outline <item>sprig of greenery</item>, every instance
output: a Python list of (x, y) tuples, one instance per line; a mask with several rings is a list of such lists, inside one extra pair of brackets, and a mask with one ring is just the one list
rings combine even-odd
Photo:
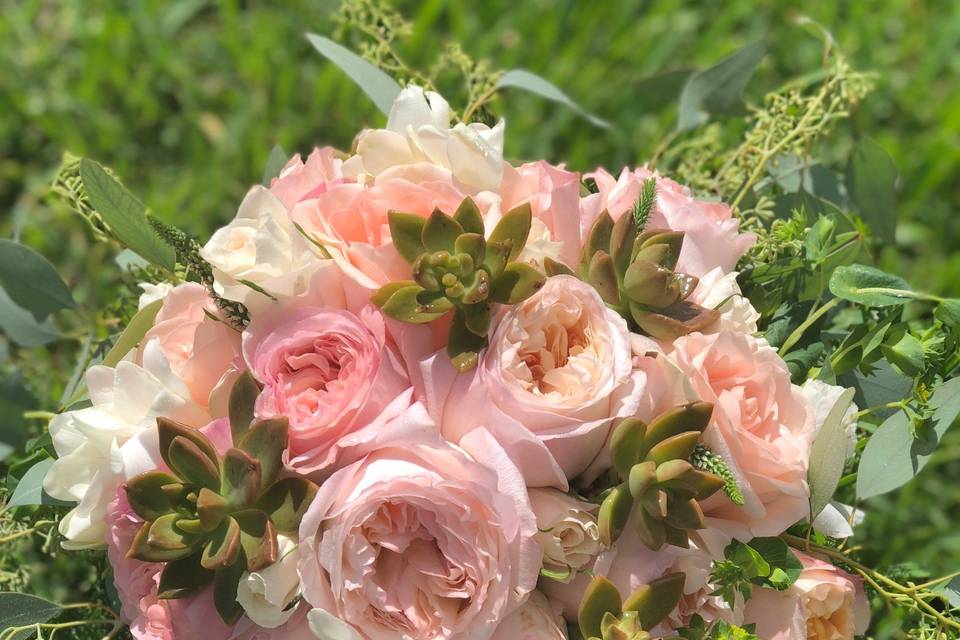
[(691, 464), (695, 467), (718, 476), (724, 480), (724, 491), (733, 503), (740, 506), (745, 504), (744, 497), (731, 470), (722, 457), (701, 444), (697, 444), (690, 458)]

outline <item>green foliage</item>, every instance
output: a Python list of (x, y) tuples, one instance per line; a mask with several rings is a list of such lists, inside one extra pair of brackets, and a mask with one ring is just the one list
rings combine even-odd
[(710, 580), (716, 587), (714, 594), (721, 597), (732, 607), (740, 595), (746, 600), (752, 596), (752, 586), (762, 586), (782, 591), (790, 587), (798, 578), (802, 570), (802, 564), (787, 544), (781, 538), (755, 538), (747, 544), (734, 540), (724, 549), (724, 559), (715, 561)]
[(709, 449), (701, 443), (698, 443), (690, 457), (690, 462), (694, 467), (713, 474), (721, 478), (724, 482), (723, 490), (733, 503), (741, 506), (745, 504), (744, 497), (731, 470), (722, 457)]

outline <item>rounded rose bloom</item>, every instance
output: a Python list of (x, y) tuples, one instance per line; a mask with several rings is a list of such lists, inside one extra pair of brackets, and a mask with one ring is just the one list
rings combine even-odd
[(491, 640), (566, 640), (567, 636), (565, 629), (566, 625), (562, 616), (540, 591), (533, 591), (527, 600), (519, 608), (503, 620), (491, 636)]
[(297, 202), (315, 196), (318, 191), (338, 182), (343, 182), (342, 167), (343, 162), (337, 155), (337, 151), (330, 147), (315, 148), (304, 162), (299, 154), (295, 154), (286, 164), (277, 177), (273, 178), (269, 187), (270, 192), (280, 200), (287, 210), (291, 210)]
[(739, 232), (739, 221), (733, 217), (729, 206), (719, 202), (711, 202), (693, 197), (689, 189), (668, 178), (642, 167), (631, 171), (625, 167), (617, 179), (603, 168), (587, 175), (596, 181), (598, 193), (586, 196), (583, 200), (583, 213), (585, 221), (591, 224), (605, 208), (614, 219), (632, 210), (640, 195), (643, 183), (651, 177), (657, 180), (656, 205), (647, 222), (645, 229), (668, 229), (685, 232), (685, 236), (676, 271), (701, 278), (717, 266), (727, 273), (733, 271), (738, 260), (757, 241), (754, 234)]
[(704, 433), (703, 442), (727, 461), (745, 498), (745, 506), (737, 507), (722, 493), (715, 494), (702, 505), (712, 525), (720, 527), (743, 541), (755, 536), (779, 535), (791, 525), (807, 516), (809, 492), (806, 479), (810, 450), (815, 431), (813, 414), (800, 388), (792, 384), (786, 364), (766, 342), (734, 331), (709, 335), (694, 333), (676, 340), (669, 358), (686, 376), (696, 398), (715, 404), (711, 424)]
[(200, 407), (210, 407), (213, 418), (225, 415), (227, 399), (236, 372), (240, 354), (240, 335), (224, 321), (214, 320), (220, 313), (203, 284), (184, 283), (172, 288), (163, 299), (163, 304), (156, 316), (153, 327), (146, 333), (140, 347), (140, 362), (147, 344), (155, 342), (166, 358), (173, 372), (183, 380), (190, 392), (192, 400)]
[(623, 317), (608, 309), (594, 289), (572, 276), (554, 276), (538, 292), (520, 304), (507, 308), (495, 321), (490, 343), (474, 373), (465, 376), (432, 376), (429, 382), (436, 387), (453, 380), (449, 396), (436, 389), (428, 389), (427, 398), (447, 398), (443, 407), (430, 406), (446, 438), (455, 442), (476, 427), (486, 426), (523, 472), (528, 486), (554, 486), (565, 491), (568, 480), (583, 472), (600, 452), (606, 440), (613, 418), (635, 414), (646, 375), (633, 369), (629, 332)]
[(537, 538), (543, 550), (543, 568), (560, 574), (569, 571), (570, 575), (564, 582), (572, 580), (576, 572), (590, 565), (600, 551), (599, 529), (596, 520), (597, 505), (584, 502), (552, 488), (534, 488), (529, 490), (529, 499), (537, 520), (538, 533)]
[[(532, 537), (537, 529), (520, 475), (489, 435), (477, 431), (460, 450), (435, 437), (402, 440), (383, 446), (338, 471), (324, 482), (300, 525), (300, 571), (304, 599), (346, 624), (367, 640), (436, 640), (449, 638), (479, 640), (489, 638), (499, 622), (512, 612), (535, 586), (540, 563), (540, 551)], [(427, 418), (420, 404), (408, 410)]]
[(756, 624), (756, 634), (765, 640), (850, 640), (866, 632), (869, 622), (869, 606), (860, 580), (829, 563), (796, 551), (804, 569), (797, 581), (784, 592), (756, 587), (746, 607), (745, 622)]
[(347, 310), (310, 306), (288, 308), (281, 305), (253, 320), (243, 333), (243, 355), (253, 374), (264, 387), (255, 405), (258, 417), (286, 416), (290, 422), (288, 460), (291, 467), (302, 473), (321, 472), (337, 460), (341, 439), (368, 426), (410, 386), (403, 364), (386, 341), (383, 316), (369, 305), (357, 315)]

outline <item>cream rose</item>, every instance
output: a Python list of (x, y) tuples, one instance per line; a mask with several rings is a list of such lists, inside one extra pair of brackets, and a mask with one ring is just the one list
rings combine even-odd
[(540, 591), (533, 591), (525, 603), (501, 622), (490, 640), (567, 640), (567, 635), (565, 629), (566, 625), (562, 616)]
[(259, 571), (244, 573), (238, 587), (237, 599), (250, 619), (259, 626), (272, 629), (281, 626), (291, 618), (298, 608), (290, 605), (300, 594), (300, 581), (297, 569), (299, 558), (297, 540), (281, 534), (278, 537), (278, 558), (275, 563)]
[(595, 514), (598, 506), (577, 499), (555, 489), (549, 488), (529, 489), (529, 499), (537, 520), (538, 533), (537, 538), (543, 549), (543, 568), (562, 576), (565, 572), (570, 574), (561, 581), (567, 582), (572, 579), (577, 572), (591, 564), (601, 549), (600, 537)]

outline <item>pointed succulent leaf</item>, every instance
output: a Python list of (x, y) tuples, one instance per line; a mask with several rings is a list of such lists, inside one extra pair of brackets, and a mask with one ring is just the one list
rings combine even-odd
[(612, 258), (605, 252), (601, 251), (594, 254), (587, 270), (587, 282), (595, 288), (602, 299), (609, 305), (617, 305), (621, 304), (618, 280)]
[(476, 270), (464, 283), (464, 292), (461, 299), (463, 303), (468, 305), (477, 304), (486, 301), (490, 296), (491, 287), (490, 284), (490, 278), (485, 270)]
[(189, 547), (174, 549), (164, 549), (150, 545), (148, 539), (153, 522), (148, 521), (142, 525), (135, 536), (127, 553), (127, 557), (145, 562), (170, 562), (190, 556), (196, 551)]
[[(699, 279), (694, 276), (692, 276), (685, 274), (679, 274), (675, 273), (674, 276), (680, 296), (680, 300), (684, 300), (692, 294), (699, 284)], [(722, 307), (721, 303), (717, 308)]]
[(633, 503), (633, 499), (630, 493), (627, 483), (622, 483), (613, 488), (604, 499), (600, 506), (597, 520), (601, 542), (609, 548), (619, 537), (628, 522)]
[(545, 274), (549, 277), (560, 275), (567, 275), (574, 276), (576, 275), (573, 270), (564, 263), (554, 260), (548, 256), (543, 258), (543, 265)]
[(514, 262), (507, 265), (501, 275), (492, 282), (490, 297), (495, 301), (505, 304), (517, 304), (528, 298), (542, 288), (547, 279), (544, 275), (528, 264), (519, 262)]
[(404, 288), (418, 285), (412, 280), (402, 280), (391, 282), (382, 286), (373, 293), (371, 297), (371, 302), (378, 307), (382, 307), (395, 293)]
[(592, 226), (588, 234), (587, 239), (582, 251), (580, 261), (580, 266), (581, 276), (585, 278), (591, 261), (594, 256), (599, 250), (609, 254), (610, 248), (610, 241), (612, 229), (614, 225), (613, 220), (608, 211), (604, 210), (598, 217)]
[(425, 219), (419, 215), (390, 210), (388, 214), (388, 220), (392, 241), (399, 254), (409, 263), (413, 263), (417, 257), (426, 251), (422, 239), (422, 235), (425, 224)]
[(278, 555), (278, 542), (276, 529), (266, 513), (257, 509), (247, 509), (233, 514), (233, 518), (238, 524), (240, 531), (240, 543), (247, 561), (247, 570), (253, 572), (264, 568), (276, 562)]
[(256, 508), (268, 514), (277, 531), (285, 533), (297, 532), (303, 516), (313, 500), (318, 489), (316, 485), (304, 478), (290, 477), (277, 482), (257, 501)]
[(395, 291), (381, 307), (384, 314), (399, 321), (410, 323), (427, 323), (443, 316), (446, 312), (429, 312), (418, 300), (419, 294), (426, 290), (418, 284), (403, 287)]
[(660, 230), (652, 230), (642, 233), (638, 238), (638, 244), (641, 249), (657, 246), (666, 247), (666, 253), (657, 261), (660, 265), (672, 270), (675, 268), (682, 248), (684, 237), (684, 233), (680, 231)]
[(215, 573), (204, 568), (200, 563), (200, 553), (195, 553), (189, 557), (168, 563), (162, 570), (157, 596), (161, 599), (174, 599), (183, 598), (194, 594), (202, 590), (211, 582)]
[(464, 231), (463, 227), (455, 220), (438, 209), (434, 209), (424, 225), (421, 236), (424, 247), (430, 252), (445, 251), (454, 252), (455, 241)]
[(705, 528), (704, 514), (697, 500), (693, 499), (671, 501), (669, 505), (668, 513), (666, 517), (666, 523), (672, 526), (683, 529), (701, 529)]
[(642, 330), (649, 335), (660, 340), (673, 340), (689, 333), (704, 330), (718, 320), (720, 316), (720, 311), (713, 309), (707, 309), (687, 301), (681, 301), (656, 312), (651, 312), (641, 306), (630, 304), (630, 310), (632, 316)]
[(479, 233), (464, 233), (457, 238), (454, 245), (455, 254), (466, 254), (471, 257), (475, 265), (479, 265), (484, 261), (486, 250), (486, 241), (483, 235)]
[(177, 527), (182, 531), (188, 534), (195, 535), (201, 535), (207, 532), (199, 518), (193, 518), (181, 517), (181, 519), (177, 521)]
[(220, 459), (216, 448), (208, 438), (198, 430), (166, 418), (158, 417), (157, 422), (160, 452), (163, 459), (167, 466), (173, 468), (168, 458), (169, 447), (176, 437), (182, 437), (191, 441), (216, 465)]
[(233, 625), (240, 619), (244, 611), (242, 607), (237, 600), (237, 596), (239, 583), (246, 569), (247, 564), (241, 548), (233, 563), (216, 571), (213, 583), (213, 598), (215, 607), (222, 620), (228, 625)]
[(223, 471), (220, 484), (220, 495), (235, 509), (246, 507), (252, 505), (260, 493), (261, 479), (261, 464), (249, 454), (239, 448), (231, 448), (226, 452), (223, 462)]
[(283, 454), (288, 445), (288, 419), (283, 416), (258, 421), (252, 425), (247, 433), (239, 443), (238, 447), (260, 463), (260, 481), (259, 492), (263, 491), (273, 484), (283, 467)]
[(468, 371), (476, 367), (479, 359), (479, 353), (487, 344), (486, 338), (478, 335), (467, 329), (465, 313), (460, 309), (456, 309), (448, 334), (447, 352), (453, 366), (460, 372)]
[(668, 514), (668, 494), (662, 489), (657, 489), (643, 493), (640, 497), (640, 504), (652, 517), (662, 520)]
[(183, 436), (177, 436), (172, 441), (168, 449), (167, 457), (170, 468), (182, 479), (188, 483), (209, 488), (217, 488), (220, 483), (220, 473), (217, 465), (206, 456), (196, 442)]
[(646, 509), (637, 509), (635, 512), (635, 528), (639, 538), (651, 550), (656, 551), (663, 547), (666, 541), (666, 530), (663, 521), (650, 515)]
[(669, 460), (657, 466), (655, 476), (657, 483), (662, 485), (671, 481), (674, 481), (690, 473), (694, 472), (694, 467), (686, 460), (677, 459), (673, 460)]
[(462, 228), (467, 234), (480, 234), (482, 237), (485, 231), (483, 219), (479, 209), (472, 198), (468, 197), (461, 202), (453, 216), (453, 218)]
[(638, 304), (656, 308), (666, 307), (676, 302), (679, 298), (680, 288), (672, 272), (651, 262), (636, 261), (629, 265), (624, 276), (623, 283), (624, 292), (630, 300)]
[(202, 551), (201, 560), (202, 566), (210, 570), (218, 570), (229, 566), (235, 562), (241, 552), (240, 539), (240, 529), (238, 523), (232, 517), (228, 517), (223, 520), (218, 528), (208, 536), (208, 540)]
[(154, 520), (171, 511), (173, 507), (170, 500), (161, 488), (165, 485), (179, 482), (177, 478), (167, 473), (159, 471), (151, 471), (138, 475), (125, 484), (125, 490), (130, 506), (136, 514), (145, 520)]
[(625, 212), (614, 224), (611, 232), (609, 253), (612, 259), (619, 281), (621, 281), (629, 265), (633, 250), (633, 246), (637, 233), (636, 224), (633, 216)]
[(665, 439), (652, 447), (647, 453), (646, 459), (654, 461), (659, 465), (673, 459), (687, 459), (693, 451), (700, 438), (700, 431), (690, 431), (675, 435)]
[(641, 246), (640, 238), (634, 243), (634, 253), (630, 262), (648, 262), (663, 266), (661, 263), (668, 255), (670, 251), (670, 247), (666, 245), (657, 244), (645, 247)]
[(254, 420), (254, 407), (260, 392), (260, 387), (250, 370), (245, 370), (237, 379), (233, 385), (229, 397), (228, 413), (233, 442), (238, 442)]
[(506, 212), (490, 234), (489, 242), (502, 243), (509, 248), (508, 262), (516, 259), (524, 248), (530, 231), (532, 219), (532, 210), (529, 203), (525, 203)]
[(192, 487), (184, 484), (178, 479), (172, 483), (161, 485), (160, 490), (166, 497), (173, 506), (179, 505), (188, 500), (188, 496), (194, 491)]
[(637, 611), (639, 625), (645, 629), (651, 629), (658, 624), (675, 609), (683, 593), (685, 574), (681, 572), (666, 575), (646, 585), (640, 587), (627, 598), (623, 605), (624, 611)]
[(626, 418), (619, 421), (614, 428), (610, 441), (611, 458), (614, 468), (624, 477), (630, 474), (632, 466), (642, 459), (644, 435), (646, 430), (646, 424), (637, 418)]
[(713, 412), (713, 404), (705, 402), (698, 401), (680, 406), (662, 413), (650, 422), (646, 432), (644, 442), (648, 448), (654, 446), (669, 437), (690, 431), (702, 432), (708, 425)]
[(498, 276), (503, 270), (508, 260), (511, 250), (510, 246), (503, 242), (496, 242), (489, 240), (486, 242), (485, 255), (483, 261), (483, 265), (488, 272), (493, 277)]
[(650, 487), (656, 482), (658, 469), (656, 464), (650, 461), (646, 461), (634, 465), (629, 472), (628, 484), (630, 492), (634, 499), (639, 499), (644, 496)]
[(584, 591), (579, 607), (578, 616), (578, 622), (582, 635), (587, 638), (602, 636), (601, 625), (606, 614), (610, 614), (617, 618), (621, 615), (621, 597), (615, 585), (604, 576), (594, 576)]
[(467, 329), (476, 335), (484, 338), (488, 335), (491, 323), (491, 309), (489, 305), (481, 303), (482, 304), (469, 305), (462, 308)]
[(196, 535), (188, 533), (178, 527), (177, 523), (183, 516), (172, 512), (154, 520), (150, 527), (147, 539), (147, 544), (154, 548), (168, 550), (180, 550), (192, 547), (199, 541)]
[(417, 300), (426, 314), (445, 314), (453, 309), (455, 305), (441, 292), (436, 292), (424, 291), (417, 295)]
[(206, 488), (202, 488), (199, 492), (197, 502), (197, 513), (203, 530), (209, 532), (215, 530), (230, 511), (230, 506), (223, 497), (217, 493)]
[(682, 529), (672, 526), (664, 521), (665, 539), (666, 544), (687, 549), (689, 548), (689, 537), (686, 529)]

